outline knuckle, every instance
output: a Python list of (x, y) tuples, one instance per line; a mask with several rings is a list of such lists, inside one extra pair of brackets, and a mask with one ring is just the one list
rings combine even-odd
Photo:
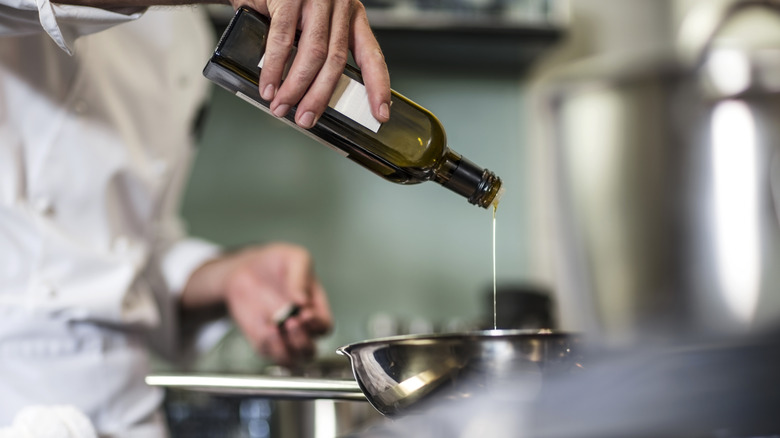
[(361, 1), (356, 0), (352, 0), (348, 3), (350, 3), (350, 10), (353, 15), (356, 14), (361, 14), (359, 13), (365, 14), (365, 7)]
[(277, 32), (269, 36), (269, 42), (273, 45), (278, 49), (285, 52), (291, 50), (293, 46), (294, 42), (294, 38), (292, 34), (281, 32)]
[(311, 261), (311, 255), (309, 251), (304, 247), (300, 245), (289, 243), (277, 243), (272, 246), (272, 250), (278, 250), (286, 252), (290, 257), (301, 260), (307, 263)]
[(326, 24), (320, 24), (316, 25), (312, 24), (308, 29), (310, 33), (310, 40), (316, 42), (325, 42), (329, 40), (330, 34), (330, 26)]
[[(297, 84), (306, 85), (301, 88), (307, 89), (314, 75), (314, 69), (310, 68), (301, 68), (296, 71), (288, 76), (287, 83), (292, 82)], [(292, 99), (297, 101), (300, 97), (300, 95)], [(302, 94), (304, 90), (301, 90), (301, 94)]]
[(295, 37), (295, 25), (291, 20), (291, 19), (284, 15), (273, 18), (276, 19), (268, 36), (268, 42), (271, 44), (284, 49), (291, 49), (294, 43)]
[(292, 252), (292, 256), (298, 260), (301, 265), (306, 266), (311, 266), (311, 257), (308, 251), (301, 248), (295, 248)]
[(331, 51), (328, 55), (328, 60), (333, 66), (339, 70), (343, 69), (347, 62), (349, 57), (346, 48), (341, 48)]
[(297, 247), (296, 250), (302, 260), (307, 263), (311, 262), (311, 255), (305, 248), (301, 247)]
[(376, 47), (376, 48), (370, 51), (369, 54), (369, 58), (371, 62), (379, 63), (380, 64), (385, 64), (385, 57), (380, 47)]
[(319, 68), (323, 65), (328, 57), (329, 52), (326, 43), (317, 43), (311, 47), (309, 51), (309, 55), (312, 59), (317, 65)]

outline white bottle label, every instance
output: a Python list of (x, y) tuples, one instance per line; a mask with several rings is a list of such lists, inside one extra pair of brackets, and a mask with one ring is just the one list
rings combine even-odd
[[(334, 92), (328, 104), (329, 107), (375, 133), (379, 130), (381, 123), (373, 117), (371, 111), (367, 93), (364, 85), (357, 81), (343, 74), (342, 74), (338, 82)], [(264, 56), (259, 62), (258, 67), (263, 68)], [(285, 70), (284, 75), (286, 78), (290, 63)]]

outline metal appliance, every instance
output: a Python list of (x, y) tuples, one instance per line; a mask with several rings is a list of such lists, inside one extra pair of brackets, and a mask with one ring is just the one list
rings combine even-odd
[(574, 321), (593, 337), (615, 347), (644, 343), (684, 343), (704, 339), (737, 337), (775, 325), (780, 314), (780, 228), (778, 220), (780, 201), (780, 2), (773, 0), (707, 0), (696, 2), (683, 22), (674, 52), (654, 56), (639, 53), (633, 58), (591, 59), (561, 71), (545, 84), (555, 176), (557, 228), (562, 244), (557, 252), (562, 279), (559, 289), (564, 321)]

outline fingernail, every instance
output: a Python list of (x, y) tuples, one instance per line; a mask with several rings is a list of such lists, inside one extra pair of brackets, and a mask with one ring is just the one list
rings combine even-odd
[(313, 112), (309, 111), (307, 111), (300, 117), (299, 121), (299, 125), (305, 128), (310, 128), (314, 126), (315, 120), (315, 116)]
[(261, 95), (262, 98), (269, 101), (273, 99), (274, 95), (274, 86), (271, 84), (267, 84), (263, 89)]
[(380, 116), (386, 119), (389, 119), (389, 106), (387, 103), (383, 103), (380, 105), (379, 112)]
[(272, 111), (275, 116), (280, 118), (285, 116), (289, 110), (290, 106), (286, 104), (281, 104), (276, 107), (276, 109)]

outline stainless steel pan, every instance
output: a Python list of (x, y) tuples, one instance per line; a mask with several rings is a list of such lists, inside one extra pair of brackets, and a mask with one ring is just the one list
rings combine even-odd
[(582, 367), (582, 355), (579, 338), (573, 335), (548, 331), (495, 330), (463, 333), (402, 336), (359, 342), (339, 348), (338, 352), (350, 358), (355, 381), (332, 379), (321, 379), (257, 376), (179, 375), (155, 375), (146, 377), (149, 385), (227, 394), (253, 394), (271, 398), (367, 400), (380, 413), (390, 416), (406, 412), (427, 400), (441, 401), (462, 399), (486, 389), (501, 388), (523, 393), (516, 396), (533, 397), (544, 379), (554, 374), (571, 372)]
[(544, 377), (556, 373), (566, 373), (581, 366), (581, 356), (577, 338), (566, 334), (547, 331), (498, 330), (451, 334), (404, 336), (360, 342), (340, 348), (338, 352), (350, 358), (354, 376), (367, 400), (383, 415), (398, 414), (423, 401), (433, 399), (440, 401), (467, 398), (482, 391), (522, 382), (524, 391), (536, 392)]

